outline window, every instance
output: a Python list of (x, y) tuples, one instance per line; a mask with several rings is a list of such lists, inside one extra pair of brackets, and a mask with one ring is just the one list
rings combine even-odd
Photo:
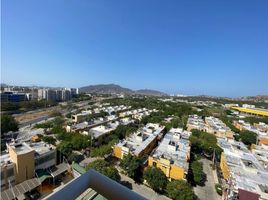
[(49, 161), (55, 159), (55, 152), (52, 153), (44, 157), (38, 158), (36, 158), (35, 163), (35, 165), (40, 165)]
[(7, 177), (15, 176), (14, 175), (14, 170), (15, 169), (11, 168), (7, 170)]

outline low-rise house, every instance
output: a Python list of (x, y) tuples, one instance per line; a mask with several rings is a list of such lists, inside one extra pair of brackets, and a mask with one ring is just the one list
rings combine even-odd
[(220, 166), (223, 176), (228, 186), (227, 190), (229, 199), (233, 197), (237, 196), (240, 189), (258, 194), (260, 199), (268, 199), (268, 171), (266, 166), (263, 162), (259, 162), (263, 159), (257, 156), (259, 150), (256, 150), (255, 153), (251, 153), (243, 143), (232, 140), (227, 141), (227, 140), (218, 137), (218, 144), (223, 150), (221, 157)]
[(266, 129), (267, 124), (263, 123), (256, 124), (256, 123), (252, 126), (251, 124), (246, 122), (242, 120), (238, 120), (233, 122), (234, 126), (240, 130), (247, 130), (256, 133), (258, 138), (258, 144), (263, 146), (267, 148), (268, 148), (268, 131)]
[(134, 122), (134, 120), (132, 120), (128, 117), (124, 117), (126, 118), (122, 118), (119, 120), (121, 124), (126, 125), (127, 125)]
[(146, 126), (140, 129), (136, 132), (132, 134), (128, 137), (125, 139), (121, 141), (113, 147), (113, 152), (116, 158), (122, 159), (125, 155), (130, 154), (134, 155), (141, 158), (145, 155), (150, 153), (156, 145), (158, 140), (162, 138), (164, 130), (165, 127), (158, 124), (156, 124), (148, 123)]
[(232, 139), (234, 138), (233, 134), (234, 134), (229, 127), (228, 127), (219, 119), (211, 116), (209, 117), (205, 117), (205, 121), (207, 125), (207, 132), (213, 134), (218, 138), (225, 138)]
[(88, 122), (84, 121), (85, 122), (77, 123), (79, 124), (67, 125), (66, 128), (66, 132), (82, 132), (88, 129), (89, 125)]
[(204, 133), (207, 129), (207, 126), (202, 118), (203, 117), (201, 117), (197, 115), (191, 115), (188, 117), (187, 124), (187, 130), (190, 131), (193, 129), (198, 129), (196, 130), (204, 131)]
[[(95, 146), (97, 146), (101, 144), (105, 139), (107, 135), (108, 134), (109, 134), (116, 129), (119, 124), (118, 120), (113, 122), (110, 122), (106, 124), (108, 125), (103, 125), (97, 126), (93, 128), (89, 129), (90, 130), (86, 133), (91, 136)], [(85, 135), (85, 132), (84, 133)]]
[(86, 120), (89, 115), (92, 114), (92, 111), (88, 110), (89, 111), (84, 111), (78, 114), (72, 115), (72, 121), (76, 123), (80, 123)]
[(191, 133), (187, 131), (183, 131), (182, 129), (171, 129), (165, 136), (157, 148), (151, 154), (148, 159), (148, 165), (152, 167), (156, 167), (162, 170), (165, 174), (170, 180), (175, 179), (173, 180), (185, 179), (189, 169), (190, 149), (189, 141), (188, 139)]

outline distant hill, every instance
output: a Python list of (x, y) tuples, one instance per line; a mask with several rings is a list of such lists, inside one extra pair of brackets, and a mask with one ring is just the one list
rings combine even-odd
[(243, 97), (241, 99), (245, 100), (260, 101), (268, 101), (268, 95), (259, 95), (255, 96), (251, 96)]
[(114, 93), (121, 94), (119, 93), (129, 94), (133, 93), (133, 91), (127, 88), (124, 88), (118, 85), (114, 84), (100, 84), (98, 85), (92, 85), (86, 86), (79, 88), (80, 93), (81, 92), (94, 93), (106, 94), (110, 94)]
[(79, 88), (79, 91), (82, 92), (90, 93), (109, 94), (121, 94), (134, 95), (138, 94), (142, 95), (155, 96), (163, 96), (168, 95), (164, 93), (159, 91), (147, 89), (137, 90), (137, 91), (122, 87), (120, 85), (112, 84), (100, 84), (98, 85), (91, 85)]

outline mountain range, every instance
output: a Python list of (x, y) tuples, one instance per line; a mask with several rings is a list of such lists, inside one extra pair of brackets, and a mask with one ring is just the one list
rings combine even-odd
[(79, 91), (82, 92), (90, 93), (107, 94), (117, 94), (136, 95), (140, 95), (157, 96), (165, 96), (169, 95), (163, 92), (149, 89), (133, 90), (132, 90), (128, 88), (121, 87), (120, 85), (112, 84), (100, 84), (98, 85), (92, 85), (86, 86), (79, 88)]

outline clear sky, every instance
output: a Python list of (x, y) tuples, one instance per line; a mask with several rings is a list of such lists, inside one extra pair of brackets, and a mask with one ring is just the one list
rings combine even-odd
[(75, 87), (104, 83), (113, 83), (133, 89), (149, 88), (177, 94), (200, 94), (224, 96), (238, 96), (264, 94), (268, 95), (268, 0), (160, 0), (129, 0), (67, 0), (3, 0), (1, 5), (2, 35), (2, 74), (2, 83), (24, 85), (60, 86)]

